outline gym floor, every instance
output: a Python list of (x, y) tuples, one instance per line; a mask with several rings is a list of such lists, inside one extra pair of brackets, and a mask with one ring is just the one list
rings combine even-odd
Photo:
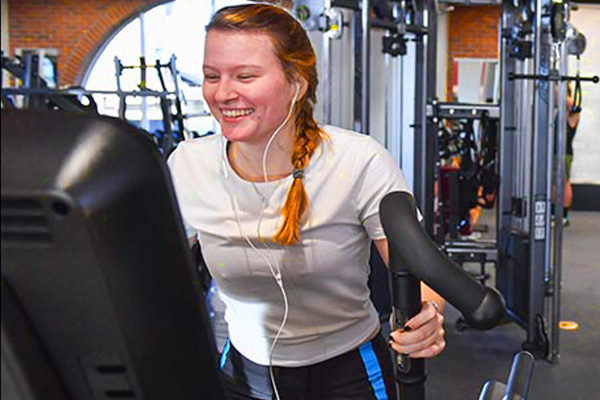
[[(544, 361), (536, 361), (528, 398), (535, 400), (551, 400), (555, 399), (586, 400), (600, 397), (600, 217), (599, 212), (570, 211), (571, 225), (564, 229), (563, 275), (561, 321), (577, 321), (580, 329), (573, 331), (561, 330), (559, 335), (560, 359), (556, 365)], [(525, 330), (513, 323), (504, 325), (487, 332), (468, 330), (459, 332), (454, 326), (459, 313), (449, 305), (446, 312), (447, 348), (443, 354), (427, 363), (428, 376), (426, 386), (428, 400), (478, 400), (483, 383), (491, 379), (506, 383), (514, 354), (521, 349), (521, 345), (526, 338)]]

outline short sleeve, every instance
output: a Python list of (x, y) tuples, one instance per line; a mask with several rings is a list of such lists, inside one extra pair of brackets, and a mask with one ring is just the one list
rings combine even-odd
[(396, 191), (409, 191), (402, 172), (394, 159), (388, 151), (372, 139), (368, 138), (369, 145), (361, 149), (362, 161), (357, 164), (356, 178), (357, 182), (355, 199), (359, 220), (366, 230), (369, 237), (373, 240), (384, 239), (385, 235), (381, 223), (379, 213), (380, 202), (386, 194)]

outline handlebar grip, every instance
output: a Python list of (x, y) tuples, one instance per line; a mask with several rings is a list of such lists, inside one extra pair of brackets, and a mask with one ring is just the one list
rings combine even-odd
[(416, 277), (424, 282), (457, 308), (470, 326), (482, 330), (490, 329), (498, 324), (504, 316), (504, 301), (500, 293), (493, 289), (481, 285), (441, 251), (422, 228), (417, 218), (415, 202), (413, 196), (406, 192), (393, 192), (386, 195), (382, 200), (380, 206), (380, 216), (384, 231), (387, 236), (391, 259), (399, 260), (402, 266), (389, 264), (393, 274), (396, 268), (401, 269), (406, 269)]

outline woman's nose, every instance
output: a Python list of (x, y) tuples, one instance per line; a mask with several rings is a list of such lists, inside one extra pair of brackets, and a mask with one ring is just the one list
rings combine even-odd
[(216, 88), (215, 95), (215, 100), (218, 102), (227, 102), (233, 100), (237, 97), (237, 93), (234, 86), (231, 81), (226, 79), (222, 79), (218, 84)]

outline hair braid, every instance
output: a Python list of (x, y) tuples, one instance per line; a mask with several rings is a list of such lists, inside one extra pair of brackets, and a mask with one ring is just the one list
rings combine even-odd
[[(300, 242), (300, 236), (299, 232), (301, 223), (309, 204), (308, 197), (304, 186), (302, 177), (294, 177), (293, 181), (282, 209), (283, 224), (273, 238), (274, 242), (284, 245), (294, 244)], [(312, 115), (312, 108), (309, 102), (305, 101), (297, 115), (296, 122), (298, 129), (292, 154), (291, 160), (294, 170), (304, 170), (307, 166), (315, 150), (320, 143), (325, 134), (318, 126)]]

